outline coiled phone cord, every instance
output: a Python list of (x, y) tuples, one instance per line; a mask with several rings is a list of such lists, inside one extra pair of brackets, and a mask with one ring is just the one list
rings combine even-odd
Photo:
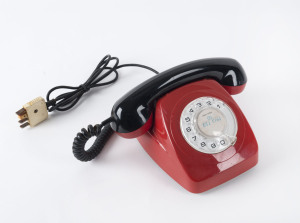
[[(150, 67), (144, 65), (138, 64), (127, 64), (119, 65), (119, 59), (116, 57), (111, 57), (110, 55), (106, 55), (99, 63), (94, 71), (85, 83), (77, 87), (61, 85), (62, 86), (57, 86), (49, 90), (46, 97), (47, 100), (46, 105), (49, 112), (51, 112), (55, 110), (60, 111), (65, 111), (70, 109), (76, 105), (83, 95), (91, 89), (97, 87), (108, 85), (113, 83), (117, 81), (119, 75), (117, 70), (123, 67), (138, 67), (146, 69), (158, 74), (156, 70)], [(73, 153), (76, 158), (81, 161), (89, 161), (95, 158), (102, 150), (104, 146), (114, 132), (110, 125), (113, 119), (109, 118), (100, 123), (94, 126), (90, 125), (86, 128), (88, 129), (82, 128), (81, 130), (74, 139), (73, 144)], [(53, 99), (50, 100), (50, 96), (54, 91), (59, 89), (66, 89), (71, 91), (59, 95)], [(96, 139), (93, 144), (89, 149), (85, 150), (85, 145), (88, 140), (95, 135)], [(114, 74), (115, 76), (112, 80), (105, 82), (100, 82), (105, 78), (111, 74)], [(111, 66), (109, 66), (110, 61), (115, 63)]]
[[(74, 139), (72, 148), (74, 156), (79, 160), (82, 161), (89, 161), (95, 158), (102, 150), (104, 146), (107, 142), (114, 132), (109, 123), (111, 122), (110, 118), (104, 121), (100, 124), (95, 125), (95, 126), (90, 125), (86, 128), (88, 129), (82, 128), (81, 130)], [(85, 150), (85, 145), (88, 140), (93, 136), (97, 136), (92, 146), (87, 150)]]

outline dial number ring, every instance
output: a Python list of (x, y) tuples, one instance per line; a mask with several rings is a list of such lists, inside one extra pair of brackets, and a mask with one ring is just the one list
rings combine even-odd
[(233, 112), (229, 106), (219, 99), (212, 97), (201, 97), (192, 101), (186, 105), (181, 114), (180, 121), (180, 125), (181, 131), (185, 139), (190, 146), (196, 150), (204, 153), (213, 154), (221, 152), (228, 148), (236, 142), (237, 126), (237, 121), (235, 116)]

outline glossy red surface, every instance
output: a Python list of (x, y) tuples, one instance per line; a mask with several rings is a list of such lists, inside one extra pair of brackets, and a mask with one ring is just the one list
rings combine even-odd
[(244, 89), (246, 85), (247, 84), (242, 84), (244, 85), (237, 86), (233, 87), (235, 86), (230, 86), (222, 85), (225, 89), (230, 95), (233, 95), (241, 93)]
[(126, 138), (136, 138), (142, 135), (149, 130), (152, 126), (153, 118), (153, 114), (151, 114), (149, 118), (145, 124), (143, 126), (136, 130), (132, 132), (127, 133), (123, 133), (115, 132), (120, 136)]
[[(256, 164), (258, 160), (258, 146), (254, 135), (247, 121), (239, 107), (230, 95), (220, 84), (213, 80), (202, 80), (185, 85), (170, 92), (164, 96), (157, 102), (153, 125), (152, 129), (137, 138), (145, 150), (159, 166), (171, 176), (176, 181), (187, 190), (194, 193), (199, 193), (208, 190), (229, 180), (248, 170)], [(230, 106), (237, 118), (238, 126), (237, 140), (235, 144), (224, 151), (216, 154), (205, 154), (194, 149), (186, 142), (181, 133), (180, 126), (180, 116), (184, 107), (191, 101), (202, 96), (212, 96), (220, 99)]]

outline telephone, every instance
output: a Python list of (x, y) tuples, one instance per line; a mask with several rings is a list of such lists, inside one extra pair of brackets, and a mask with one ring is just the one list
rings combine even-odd
[[(39, 97), (25, 104), (21, 109), (16, 112), (19, 117), (20, 127), (34, 126), (47, 119), (49, 111), (65, 111), (73, 108), (83, 95), (91, 89), (113, 83), (118, 79), (118, 69), (132, 66), (147, 69), (157, 74), (131, 90), (115, 103), (111, 112), (111, 117), (96, 125), (89, 125), (87, 129), (83, 128), (75, 137), (72, 148), (74, 156), (81, 161), (90, 161), (99, 154), (110, 137), (115, 132), (123, 138), (136, 138), (153, 160), (168, 174), (183, 187), (189, 191), (195, 193), (203, 192), (219, 185), (235, 177), (256, 165), (258, 161), (258, 145), (250, 126), (238, 105), (231, 96), (242, 92), (247, 82), (247, 77), (242, 67), (236, 60), (228, 58), (217, 58), (197, 60), (180, 65), (160, 73), (150, 67), (139, 64), (127, 64), (119, 65), (119, 58), (107, 55), (99, 63), (95, 70), (85, 83), (77, 87), (61, 85), (50, 89), (45, 100)], [(67, 89), (67, 92), (50, 99), (51, 93), (58, 89)], [(85, 150), (85, 144), (93, 135), (97, 138), (89, 149)], [(106, 82), (102, 80), (111, 74), (116, 74), (112, 80)], [(114, 65), (109, 65), (110, 61), (115, 61)]]
[[(251, 128), (241, 110), (231, 95), (241, 93), (246, 86), (247, 77), (242, 67), (236, 60), (227, 58), (212, 58), (193, 61), (174, 67), (151, 78), (134, 88), (117, 101), (112, 108), (111, 117), (105, 121), (95, 130), (90, 126), (88, 130), (99, 132), (104, 125), (103, 133), (109, 135), (114, 131), (123, 138), (137, 138), (144, 149), (157, 164), (168, 174), (183, 187), (189, 191), (195, 193), (203, 192), (219, 185), (235, 177), (256, 165), (258, 158), (258, 146)], [(74, 154), (79, 159), (81, 155), (78, 149), (85, 153), (82, 148), (83, 142), (78, 139), (84, 140), (84, 136), (79, 134), (75, 139), (73, 147)], [(106, 140), (104, 135), (101, 140), (95, 141), (95, 147), (102, 147)], [(113, 131), (109, 131), (110, 127)]]

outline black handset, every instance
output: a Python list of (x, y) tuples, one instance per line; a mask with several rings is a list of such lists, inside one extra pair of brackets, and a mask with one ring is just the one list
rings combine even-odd
[(206, 78), (214, 79), (224, 86), (228, 86), (233, 87), (245, 85), (247, 81), (246, 75), (241, 65), (236, 60), (228, 58), (214, 58), (210, 59), (203, 59), (185, 63), (165, 71), (145, 81), (127, 93), (114, 104), (111, 114), (113, 122), (111, 122), (111, 126), (116, 133), (121, 133), (122, 136), (128, 138), (136, 137), (149, 129), (143, 129), (142, 133), (130, 134), (137, 131), (145, 125), (150, 118), (155, 106), (155, 101), (168, 92), (172, 90), (188, 83)]

